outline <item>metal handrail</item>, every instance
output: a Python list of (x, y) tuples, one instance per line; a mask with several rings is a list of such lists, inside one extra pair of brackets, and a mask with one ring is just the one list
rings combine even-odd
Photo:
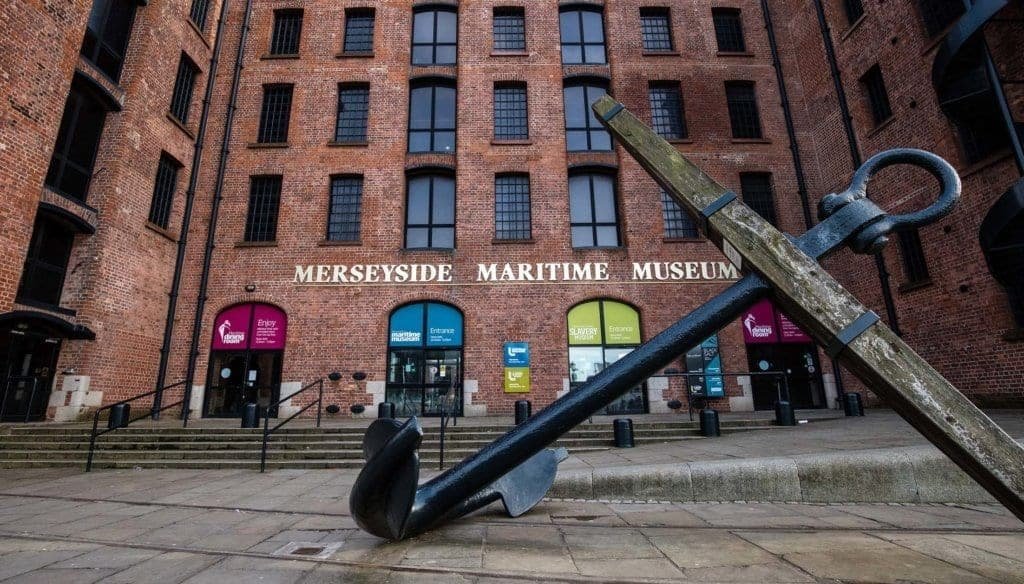
[[(323, 396), (324, 378), (320, 378), (275, 403), (268, 406), (265, 411), (260, 467), (260, 473), (265, 472), (269, 436), (283, 426), (317, 403), (316, 427), (320, 429), (321, 421)], [(272, 428), (269, 427), (270, 413), (283, 403), (289, 400), (295, 396), (306, 391), (314, 387), (318, 387), (318, 398), (300, 409), (284, 420), (280, 422)]]
[(117, 406), (127, 404), (134, 401), (175, 387), (184, 385), (186, 381), (181, 381), (176, 383), (101, 407), (95, 410), (85, 471), (90, 472), (91, 470), (96, 442), (97, 438), (105, 434), (127, 426), (139, 420), (152, 417), (161, 412), (184, 403), (184, 399), (178, 401), (155, 410), (151, 409), (145, 414), (129, 420), (122, 425), (112, 428), (108, 428), (102, 431), (98, 431), (98, 425), (101, 412)]
[(663, 372), (655, 376), (666, 377), (680, 377), (685, 378), (688, 382), (690, 377), (703, 377), (704, 381), (705, 393), (691, 392), (688, 386), (686, 389), (686, 395), (688, 414), (691, 422), (693, 419), (693, 404), (692, 399), (695, 397), (705, 400), (716, 399), (706, 395), (707, 382), (707, 378), (712, 377), (720, 377), (733, 376), (737, 377), (748, 376), (767, 376), (780, 378), (782, 381), (781, 388), (777, 383), (776, 388), (778, 398), (781, 402), (783, 387), (786, 395), (786, 401), (789, 400), (790, 395), (788, 378), (790, 374), (784, 371), (748, 371), (744, 372), (721, 372), (717, 373), (711, 372)]

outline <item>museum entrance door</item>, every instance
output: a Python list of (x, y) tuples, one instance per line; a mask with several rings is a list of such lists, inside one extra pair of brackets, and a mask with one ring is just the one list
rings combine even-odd
[(0, 372), (0, 422), (23, 422), (44, 420), (62, 339), (39, 329), (22, 326), (7, 326), (0, 329)]

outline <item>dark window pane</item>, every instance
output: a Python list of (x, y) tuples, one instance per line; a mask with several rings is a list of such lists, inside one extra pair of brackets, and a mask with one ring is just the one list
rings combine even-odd
[(430, 9), (415, 12), (413, 22), (412, 49), (412, 64), (417, 65), (444, 65), (455, 64), (457, 59), (457, 13), (448, 9)]
[(919, 9), (927, 32), (929, 36), (936, 36), (956, 21), (965, 11), (964, 3), (960, 0), (918, 0)]
[(850, 24), (854, 23), (863, 15), (864, 11), (862, 0), (843, 0), (843, 4), (847, 19)]
[(721, 8), (712, 10), (716, 36), (719, 52), (746, 52), (740, 11), (736, 9)]
[(991, 102), (991, 98), (983, 100), (977, 107), (969, 108), (963, 108), (953, 119), (966, 161), (970, 163), (976, 163), (1004, 149), (1010, 144), (1010, 140), (997, 105)]
[(573, 247), (615, 247), (620, 245), (613, 177), (607, 174), (588, 173), (571, 175), (569, 181), (571, 239)]
[(148, 217), (150, 222), (165, 229), (168, 227), (175, 193), (178, 172), (180, 167), (176, 161), (165, 153), (160, 157), (154, 186), (154, 190)]
[(245, 241), (258, 242), (276, 242), (277, 223), (280, 200), (282, 180), (281, 176), (261, 176), (259, 177), (251, 177), (249, 205), (245, 231)]
[(430, 230), (426, 228), (418, 228), (410, 227), (406, 229), (406, 247), (410, 249), (426, 248), (430, 247), (429, 242), (429, 236)]
[(521, 84), (514, 85), (496, 85), (494, 89), (494, 139), (523, 140), (529, 138), (527, 108), (527, 95), (526, 86)]
[(181, 56), (173, 90), (170, 108), (170, 113), (183, 124), (187, 124), (196, 78), (199, 72), (198, 68), (183, 52)]
[(677, 201), (662, 189), (661, 193), (662, 211), (663, 209), (664, 238), (694, 238), (698, 237), (698, 232), (696, 227), (688, 213), (681, 207)]
[(346, 9), (346, 21), (343, 52), (372, 52), (375, 22), (375, 12), (374, 9)]
[(672, 51), (673, 47), (669, 14), (669, 10), (664, 8), (642, 8), (640, 12), (640, 19), (643, 47), (645, 51)]
[(18, 300), (28, 300), (56, 306), (60, 303), (65, 276), (74, 240), (74, 234), (56, 222), (40, 215), (36, 219), (17, 295)]
[(327, 239), (331, 241), (359, 241), (360, 237), (361, 211), (361, 203), (363, 184), (363, 177), (332, 177), (331, 182), (330, 202), (328, 220)]
[(134, 0), (96, 0), (93, 4), (81, 50), (82, 56), (91, 61), (104, 73), (114, 81), (118, 81), (125, 56), (137, 4)]
[(366, 142), (369, 99), (369, 87), (365, 85), (339, 85), (338, 92), (338, 112), (335, 138), (335, 142)]
[(740, 175), (742, 196), (743, 202), (772, 225), (778, 227), (773, 192), (771, 184), (771, 173), (743, 173)]
[(258, 142), (263, 143), (285, 143), (288, 139), (289, 120), (293, 91), (293, 85), (273, 85), (264, 87), (263, 105), (262, 104)]
[(57, 139), (45, 180), (46, 185), (55, 190), (82, 201), (86, 198), (95, 158), (105, 121), (106, 111), (99, 100), (76, 84), (72, 84), (62, 117)]
[(409, 152), (451, 152), (455, 149), (456, 103), (456, 89), (449, 85), (424, 85), (412, 87), (410, 92), (409, 137)]
[(405, 232), (405, 247), (409, 249), (426, 248), (453, 249), (455, 245), (454, 237), (455, 207), (455, 183), (452, 177), (445, 175), (430, 174), (410, 177), (407, 182), (407, 206)]
[(274, 26), (271, 39), (270, 54), (275, 55), (297, 55), (299, 51), (303, 14), (302, 10), (279, 10), (274, 12)]
[(192, 0), (190, 11), (190, 18), (192, 21), (200, 31), (204, 31), (209, 7), (209, 0)]
[(524, 174), (516, 175), (500, 175), (495, 178), (495, 238), (506, 240), (523, 240), (532, 238), (529, 176)]
[(497, 50), (520, 51), (525, 50), (526, 46), (525, 35), (525, 18), (523, 9), (516, 7), (495, 8), (493, 18), (493, 48)]
[(457, 16), (455, 12), (449, 11), (438, 11), (436, 17), (437, 31), (436, 36), (436, 40), (439, 44), (444, 43), (448, 43), (452, 44), (456, 43), (457, 37)]
[(444, 249), (450, 249), (454, 248), (454, 228), (448, 227), (446, 228), (436, 228), (432, 230), (432, 239), (430, 247)]
[(726, 82), (725, 86), (733, 138), (742, 139), (760, 139), (762, 135), (753, 82)]
[(563, 64), (574, 64), (578, 63), (599, 64), (606, 63), (602, 14), (599, 10), (579, 9), (571, 9), (560, 12), (560, 26), (562, 57)]
[(601, 124), (595, 118), (591, 109), (592, 104), (599, 98), (606, 94), (606, 88), (592, 85), (565, 86), (563, 93), (567, 147), (568, 151), (589, 150), (610, 150), (612, 145), (610, 136)]
[(682, 98), (678, 83), (652, 83), (649, 87), (649, 98), (652, 115), (652, 126), (656, 133), (667, 139), (683, 139), (687, 137), (687, 128), (685, 122)]
[(886, 87), (879, 66), (876, 64), (860, 79), (867, 93), (875, 125), (878, 125), (890, 118), (892, 113)]
[(914, 229), (897, 230), (900, 250), (903, 259), (904, 273), (907, 283), (918, 283), (927, 281), (929, 277), (928, 270), (918, 231)]

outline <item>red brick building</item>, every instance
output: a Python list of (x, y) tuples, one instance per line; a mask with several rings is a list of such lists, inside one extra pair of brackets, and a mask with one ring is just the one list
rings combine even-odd
[[(972, 399), (991, 406), (1024, 403), (1021, 259), (1023, 197), (1017, 120), (1023, 120), (1020, 7), (983, 14), (947, 0), (905, 0), (892, 4), (779, 0), (677, 3), (632, 0), (580, 1), (175, 0), (68, 2), (61, 8), (30, 0), (5, 4), (0, 145), (3, 184), (0, 319), (4, 420), (73, 419), (93, 407), (163, 387), (161, 406), (187, 399), (193, 416), (235, 416), (245, 402), (271, 403), (335, 371), (342, 376), (326, 382), (327, 401), (343, 407), (393, 401), (402, 413), (435, 413), (446, 386), (464, 415), (505, 413), (523, 396), (543, 407), (723, 289), (739, 274), (589, 114), (589, 102), (609, 92), (781, 229), (799, 235), (813, 223), (816, 199), (845, 185), (862, 158), (894, 145), (924, 147), (949, 159), (964, 176), (964, 202), (949, 219), (891, 243), (881, 263), (844, 252), (827, 265)], [(716, 408), (737, 410), (770, 407), (785, 385), (797, 407), (834, 407), (838, 388), (831, 362), (769, 306), (760, 306), (686, 354), (670, 369), (693, 376), (655, 376), (611, 407), (610, 412), (664, 411), (690, 389), (708, 394)], [(933, 191), (912, 172), (892, 171), (871, 194), (894, 212), (923, 206)]]

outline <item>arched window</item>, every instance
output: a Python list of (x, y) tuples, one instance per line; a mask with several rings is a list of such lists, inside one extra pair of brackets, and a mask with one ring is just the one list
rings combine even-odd
[(454, 84), (447, 80), (416, 81), (411, 85), (409, 107), (408, 152), (454, 152), (456, 139), (456, 89)]
[[(639, 314), (636, 309), (624, 303), (610, 300), (596, 300), (576, 305), (567, 313), (570, 388), (576, 388), (639, 346), (641, 342), (641, 334)], [(646, 393), (643, 386), (636, 386), (604, 408), (600, 413), (612, 415), (642, 413), (647, 412)]]
[(596, 118), (591, 107), (596, 100), (607, 94), (607, 87), (596, 81), (566, 83), (563, 91), (564, 111), (567, 151), (607, 151), (612, 149), (612, 142), (609, 133)]
[(571, 242), (573, 248), (618, 247), (620, 243), (614, 175), (590, 172), (570, 175), (569, 182)]
[(606, 64), (605, 38), (603, 27), (603, 16), (599, 8), (585, 7), (571, 8), (560, 11), (560, 28), (562, 59), (562, 64)]
[[(245, 403), (258, 403), (262, 410), (280, 399), (281, 376), (288, 320), (285, 312), (276, 306), (260, 303), (247, 303), (229, 307), (221, 311), (215, 319), (211, 344), (211, 353), (204, 407), (204, 417), (239, 417)], [(276, 416), (276, 411), (271, 411), (271, 416)]]
[(412, 65), (452, 65), (456, 63), (457, 57), (457, 14), (453, 8), (444, 7), (419, 10), (414, 14), (412, 46)]
[(415, 415), (434, 416), (441, 414), (442, 402), (447, 396), (456, 416), (462, 414), (463, 316), (458, 309), (450, 305), (434, 302), (422, 302), (403, 306), (392, 312), (389, 320), (386, 401), (394, 403), (398, 416), (411, 416)]

